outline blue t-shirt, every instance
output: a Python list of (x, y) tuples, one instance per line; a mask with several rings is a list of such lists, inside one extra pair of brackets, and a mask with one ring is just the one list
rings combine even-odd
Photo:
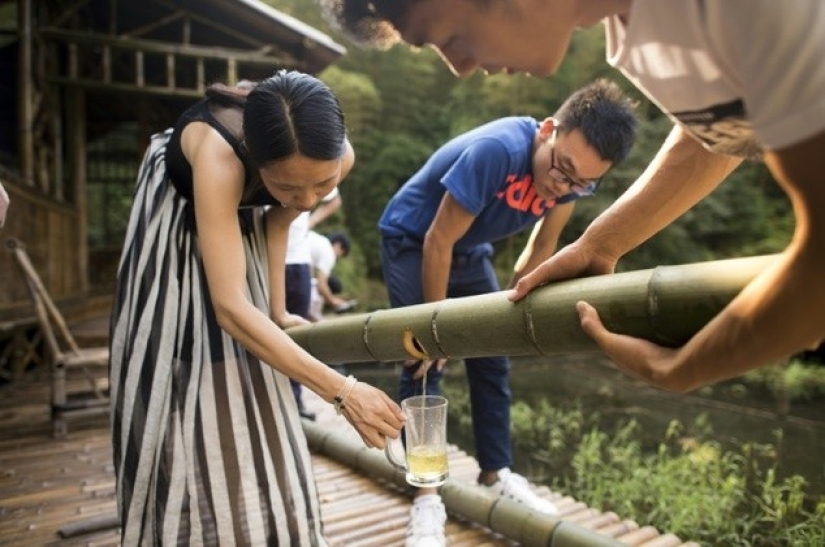
[(456, 242), (454, 250), (459, 252), (467, 251), (476, 246), (500, 240), (535, 225), (553, 205), (575, 200), (578, 196), (571, 193), (550, 202), (538, 196), (533, 185), (532, 165), (533, 145), (539, 123), (531, 117), (507, 117), (490, 122), (454, 138), (438, 149), (418, 172), (409, 179), (388, 203), (379, 221), (379, 229), (383, 236), (407, 235), (422, 240), (430, 226), (446, 191), (475, 218), (466, 234)]

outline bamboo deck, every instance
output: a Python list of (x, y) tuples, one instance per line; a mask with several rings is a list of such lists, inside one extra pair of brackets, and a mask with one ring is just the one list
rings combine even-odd
[[(105, 417), (90, 417), (70, 423), (68, 437), (58, 440), (51, 437), (52, 428), (48, 412), (48, 380), (39, 370), (0, 388), (0, 545), (11, 547), (119, 545), (118, 529), (109, 528), (63, 540), (58, 533), (62, 527), (112, 515), (115, 511), (114, 483), (108, 425)], [(325, 530), (330, 545), (351, 547), (387, 547), (402, 545), (410, 506), (409, 496), (396, 487), (378, 482), (329, 457), (314, 452), (313, 457)], [(556, 503), (562, 513), (562, 519), (597, 532), (606, 541), (598, 545), (622, 544), (649, 547), (698, 546), (694, 543), (684, 543), (677, 537), (621, 518), (613, 513), (601, 513), (570, 497), (539, 487), (536, 492)], [(451, 514), (447, 526), (449, 544), (454, 547), (510, 546), (519, 544), (484, 527)], [(453, 445), (449, 454), (451, 478), (473, 482), (478, 472), (477, 461)], [(317, 423), (323, 426), (355, 432), (327, 405), (305, 389), (305, 403), (319, 414)]]

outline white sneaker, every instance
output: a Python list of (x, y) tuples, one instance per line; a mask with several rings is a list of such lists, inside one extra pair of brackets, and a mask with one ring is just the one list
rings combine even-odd
[(446, 547), (445, 523), (447, 518), (445, 507), (440, 498), (437, 494), (418, 496), (414, 501), (411, 510), (410, 520), (408, 524), (405, 547)]
[(498, 496), (510, 499), (517, 502), (525, 504), (528, 507), (538, 512), (549, 515), (558, 515), (559, 511), (553, 503), (537, 495), (531, 488), (526, 478), (515, 473), (511, 472), (509, 468), (504, 468), (498, 471), (498, 481), (490, 485), (481, 485), (486, 489)]

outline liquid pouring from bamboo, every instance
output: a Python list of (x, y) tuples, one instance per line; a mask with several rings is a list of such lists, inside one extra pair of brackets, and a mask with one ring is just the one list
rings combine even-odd
[[(442, 485), (448, 476), (448, 465), (446, 435), (447, 431), (447, 399), (437, 395), (427, 395), (427, 367), (424, 371), (422, 379), (422, 395), (405, 399), (401, 404), (407, 419), (404, 429), (405, 443), (405, 458), (399, 458), (393, 450), (400, 442), (388, 441), (385, 450), (386, 458), (398, 469), (406, 472), (406, 480), (409, 485), (420, 487), (436, 487)], [(429, 357), (425, 354), (417, 355), (422, 361), (429, 361)]]

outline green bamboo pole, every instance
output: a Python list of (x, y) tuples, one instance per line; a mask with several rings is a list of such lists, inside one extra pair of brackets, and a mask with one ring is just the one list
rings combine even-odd
[[(449, 512), (485, 526), (527, 547), (620, 547), (621, 543), (609, 537), (567, 521), (539, 513), (511, 500), (495, 497), (479, 487), (449, 478), (439, 490), (444, 504)], [(359, 439), (304, 419), (303, 426), (309, 448), (314, 453), (323, 454), (369, 476), (406, 490), (407, 486), (403, 473), (397, 471), (387, 460), (383, 452), (366, 447)]]
[(682, 345), (733, 299), (743, 287), (777, 257), (770, 255), (672, 266), (564, 281), (538, 288), (519, 303), (509, 302), (506, 291), (325, 320), (314, 324), (288, 329), (287, 333), (301, 346), (320, 360), (333, 363), (379, 362), (421, 358), (462, 358), (497, 355), (535, 356), (598, 351), (598, 347), (581, 329), (574, 303), (584, 299), (595, 306), (607, 328), (613, 331), (644, 338), (665, 346)]

